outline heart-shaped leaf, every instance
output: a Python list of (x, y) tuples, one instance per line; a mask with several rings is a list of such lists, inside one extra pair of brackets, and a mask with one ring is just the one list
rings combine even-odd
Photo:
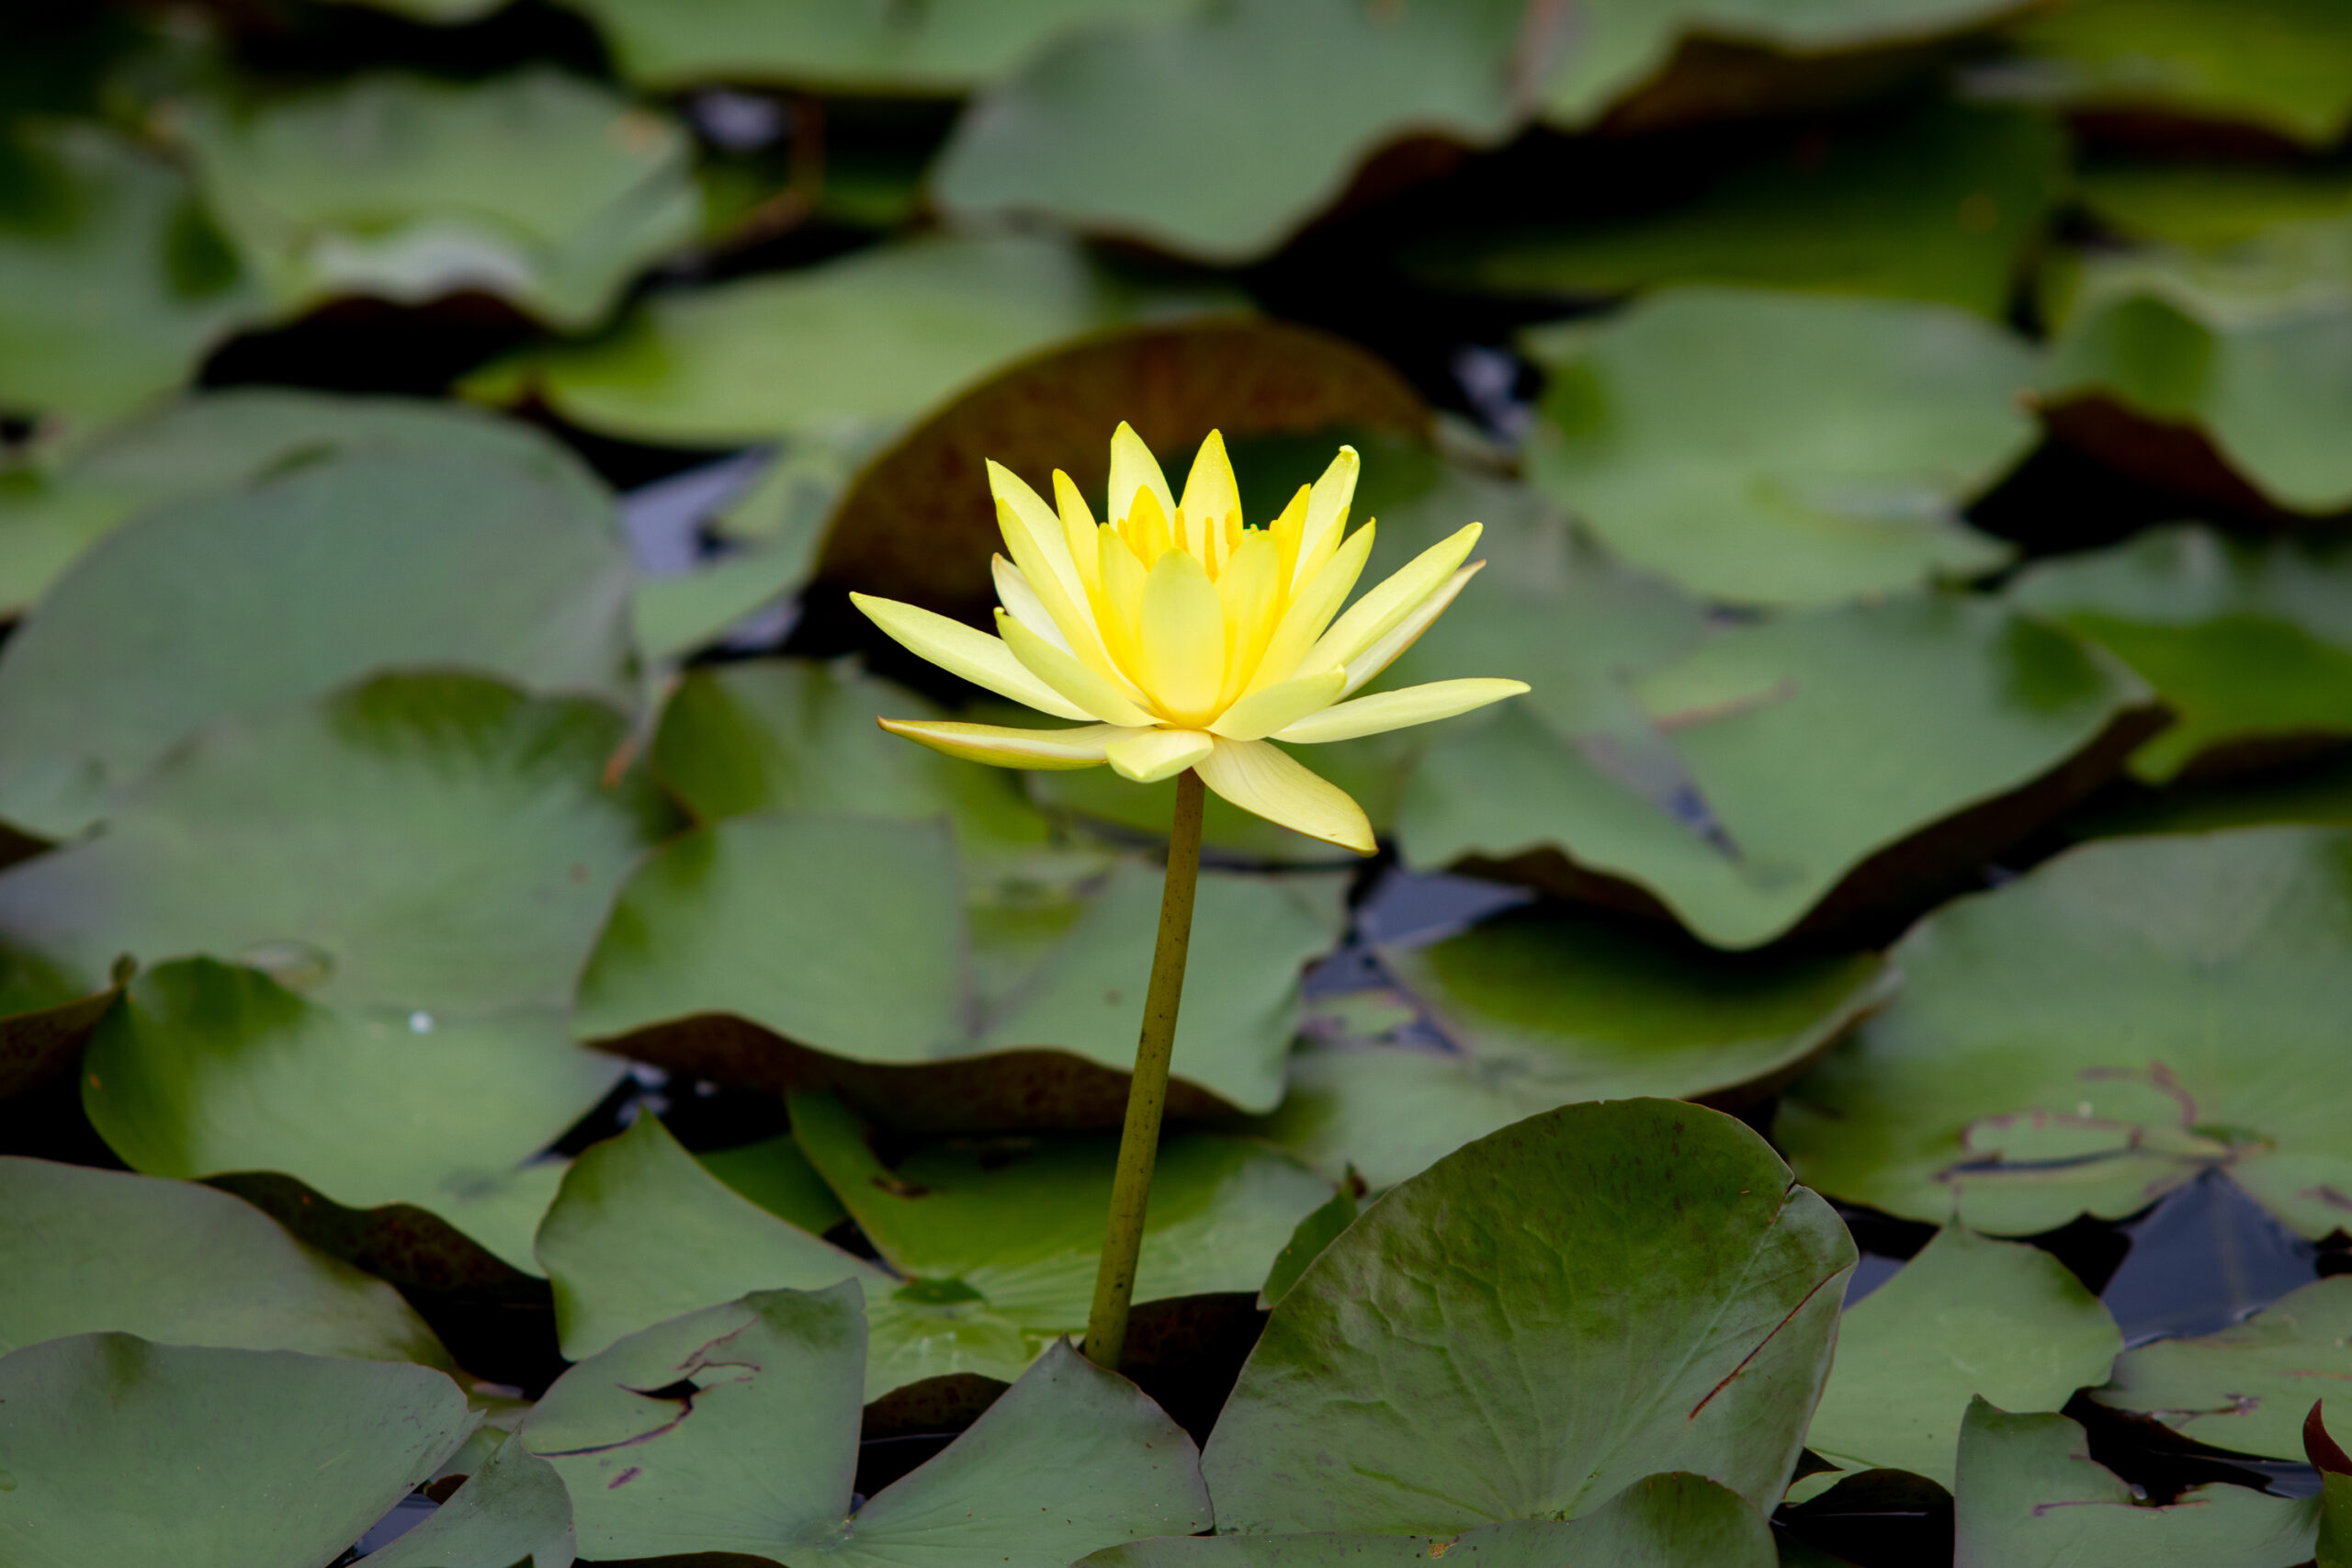
[(2211, 1448), (2292, 1461), (2304, 1455), (2303, 1426), (2312, 1400), (2338, 1392), (2352, 1369), (2352, 1280), (2330, 1277), (2292, 1292), (2243, 1322), (2198, 1337), (2158, 1341), (2126, 1351), (2115, 1364), (2113, 1381), (2091, 1395), (2098, 1403), (2151, 1417)]

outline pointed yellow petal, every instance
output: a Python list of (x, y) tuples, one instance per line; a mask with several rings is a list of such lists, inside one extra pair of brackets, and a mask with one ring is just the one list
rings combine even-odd
[(1213, 750), (1213, 737), (1193, 730), (1159, 728), (1123, 731), (1107, 744), (1107, 760), (1115, 772), (1136, 782), (1148, 784), (1169, 778), (1196, 764)]
[(1474, 523), (1419, 555), (1350, 607), (1307, 654), (1306, 663), (1347, 664), (1391, 631), (1439, 589), (1461, 564), (1482, 532), (1482, 525)]
[(1332, 660), (1309, 661), (1306, 656), (1360, 577), (1375, 538), (1374, 525), (1369, 523), (1346, 539), (1333, 558), (1284, 609), (1244, 690), (1258, 690), (1287, 679), (1304, 668), (1328, 667)]
[(853, 592), (852, 602), (885, 632), (918, 656), (980, 687), (1057, 717), (1090, 720), (1095, 716), (1038, 680), (1001, 639), (930, 611), (894, 601)]
[(1074, 570), (1066, 578), (1053, 558), (1067, 553), (1055, 518), (1049, 553), (1011, 503), (1000, 499), (997, 508), (1001, 525), (1015, 563), (1046, 615), (1062, 634), (1058, 645), (1101, 674), (1119, 682), (1096, 626), (1083, 586), (1076, 581)]
[(1150, 492), (1163, 519), (1171, 518), (1176, 511), (1176, 501), (1154, 455), (1126, 422), (1120, 423), (1111, 442), (1111, 468), (1107, 514), (1114, 521), (1129, 517), (1138, 489)]
[(1065, 545), (1072, 558), (1081, 583), (1090, 592), (1099, 586), (1099, 552), (1096, 524), (1080, 492), (1066, 472), (1057, 468), (1053, 475), (1057, 507), (1063, 528)]
[(1022, 570), (1001, 554), (991, 558), (991, 575), (1001, 605), (1016, 620), (1067, 653), (1069, 649), (1067, 640)]
[(1172, 549), (1153, 564), (1144, 589), (1139, 626), (1140, 683), (1156, 705), (1173, 722), (1191, 722), (1210, 717), (1222, 684), (1225, 667), (1224, 624), (1216, 590), (1198, 558)]
[(1117, 725), (1145, 727), (1156, 723), (1155, 717), (1134, 704), (1111, 680), (1027, 629), (1001, 609), (995, 615), (999, 635), (1023, 668), (1081, 711), (1081, 716)]
[(1302, 485), (1282, 513), (1269, 525), (1267, 530), (1279, 548), (1281, 567), (1278, 581), (1287, 589), (1295, 580), (1295, 569), (1300, 539), (1311, 494), (1310, 487)]
[(1225, 673), (1216, 705), (1222, 710), (1240, 695), (1273, 628), (1281, 604), (1279, 587), (1279, 546), (1264, 530), (1247, 531), (1216, 581), (1226, 636)]
[(1304, 834), (1366, 854), (1374, 852), (1375, 845), (1367, 817), (1352, 798), (1265, 740), (1238, 741), (1218, 738), (1211, 753), (1193, 766), (1207, 787), (1238, 807)]
[(1173, 523), (1148, 489), (1138, 492), (1120, 526), (1123, 537), (1148, 568), (1174, 546)]
[(1220, 432), (1213, 430), (1201, 445), (1187, 479), (1180, 507), (1199, 541), (1193, 551), (1207, 559), (1212, 537), (1221, 536), (1226, 517), (1238, 510), (1240, 503), (1236, 478)]
[(1300, 541), (1288, 584), (1294, 592), (1320, 570), (1340, 547), (1347, 513), (1356, 486), (1360, 467), (1359, 456), (1351, 446), (1342, 446), (1333, 461), (1313, 485), (1302, 528)]
[(1344, 671), (1336, 669), (1272, 684), (1243, 697), (1224, 712), (1209, 728), (1218, 736), (1236, 740), (1256, 740), (1273, 735), (1326, 709), (1339, 698), (1345, 678)]
[(1142, 667), (1136, 637), (1148, 570), (1115, 527), (1105, 524), (1098, 531), (1098, 556), (1101, 587), (1094, 604), (1096, 620), (1113, 659), (1132, 681), (1139, 679)]
[(1026, 482), (992, 459), (985, 464), (992, 494), (997, 502), (999, 521), (1013, 560), (1023, 567), (1050, 604), (1052, 588), (1058, 586), (1065, 597), (1073, 600), (1082, 597), (1082, 583), (1068, 548), (1060, 518)]
[(880, 728), (955, 757), (997, 766), (1041, 770), (1066, 770), (1101, 765), (1106, 759), (1106, 745), (1128, 731), (1113, 725), (1092, 725), (1057, 730), (1041, 730), (956, 722), (908, 721), (879, 718)]
[(1348, 739), (1443, 719), (1530, 690), (1526, 682), (1508, 679), (1469, 678), (1427, 683), (1360, 698), (1320, 709), (1273, 733), (1282, 741), (1296, 743), (1318, 743)]
[(1438, 618), (1485, 565), (1483, 560), (1462, 567), (1441, 588), (1391, 630), (1346, 666), (1347, 682), (1341, 693), (1342, 698), (1351, 694), (1383, 671)]

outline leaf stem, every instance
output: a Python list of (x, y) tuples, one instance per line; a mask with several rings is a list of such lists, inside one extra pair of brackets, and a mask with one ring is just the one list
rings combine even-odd
[(1114, 1184), (1109, 1220), (1082, 1352), (1098, 1366), (1116, 1371), (1123, 1354), (1170, 1069), (1173, 1043), (1187, 960), (1200, 855), (1204, 788), (1197, 774), (1189, 768), (1179, 776), (1158, 936)]

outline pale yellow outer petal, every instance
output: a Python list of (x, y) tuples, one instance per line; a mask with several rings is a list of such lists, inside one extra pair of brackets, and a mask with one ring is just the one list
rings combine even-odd
[(1121, 726), (1146, 727), (1156, 722), (1153, 716), (1136, 705), (1108, 679), (1027, 629), (1001, 609), (996, 617), (999, 634), (1019, 662), (1039, 680), (1080, 709), (1080, 716)]
[(1346, 665), (1347, 679), (1340, 696), (1349, 696), (1385, 671), (1447, 609), (1467, 583), (1486, 564), (1479, 560), (1460, 568), (1441, 588), (1392, 629)]
[(1238, 741), (1218, 738), (1211, 753), (1193, 766), (1207, 787), (1234, 805), (1301, 833), (1368, 855), (1376, 849), (1367, 817), (1352, 798), (1265, 740)]
[[(1107, 652), (1082, 585), (1073, 587), (1036, 536), (1008, 502), (998, 501), (999, 520), (1013, 558), (1046, 614), (1061, 630), (1060, 645), (1094, 671), (1118, 683), (1120, 679)], [(1053, 556), (1064, 553), (1057, 519), (1049, 543)]]
[(877, 718), (877, 723), (885, 729), (955, 757), (997, 766), (1037, 770), (1069, 770), (1103, 764), (1108, 744), (1130, 731), (1113, 725), (1092, 725), (1060, 730), (1041, 730), (956, 722), (910, 721)]
[(1211, 752), (1215, 739), (1209, 735), (1192, 729), (1121, 730), (1107, 745), (1105, 757), (1114, 771), (1136, 783), (1156, 783), (1195, 765)]
[(1322, 708), (1274, 732), (1275, 739), (1293, 743), (1319, 743), (1349, 739), (1447, 718), (1530, 690), (1523, 681), (1493, 678), (1466, 678), (1421, 684), (1356, 699)]
[(1147, 489), (1153, 494), (1162, 516), (1172, 519), (1177, 509), (1174, 497), (1155, 456), (1127, 423), (1122, 421), (1112, 437), (1110, 486), (1106, 516), (1114, 522), (1126, 518), (1137, 489)]
[(1004, 642), (981, 631), (918, 606), (854, 592), (851, 601), (885, 632), (918, 656), (980, 687), (1057, 717), (1091, 720), (1095, 716), (1069, 700), (1029, 671)]
[(1082, 599), (1083, 584), (1069, 550), (1060, 516), (1023, 479), (991, 459), (985, 464), (992, 494), (998, 504), (1000, 526), (1005, 532), (1013, 559), (1035, 579), (1051, 578), (1051, 581), (1038, 581), (1039, 592), (1051, 603), (1051, 590), (1057, 587), (1068, 599)]
[(1171, 721), (1185, 723), (1211, 717), (1223, 682), (1226, 651), (1223, 615), (1216, 591), (1201, 561), (1181, 551), (1170, 551), (1153, 565), (1144, 587), (1139, 630), (1140, 683), (1156, 706)]
[(1202, 443), (1190, 470), (1180, 505), (1185, 518), (1187, 547), (1206, 561), (1222, 553), (1211, 548), (1212, 538), (1222, 545), (1225, 522), (1229, 515), (1238, 513), (1240, 505), (1238, 483), (1220, 432), (1213, 430)]
[(1090, 593), (1100, 585), (1097, 525), (1080, 491), (1064, 470), (1056, 469), (1053, 476), (1057, 507), (1063, 529), (1065, 545), (1071, 555), (1080, 578)]
[(1302, 662), (1313, 666), (1347, 664), (1391, 631), (1442, 586), (1460, 566), (1482, 532), (1482, 525), (1475, 522), (1419, 555), (1351, 606), (1313, 648)]
[(1245, 690), (1252, 691), (1283, 682), (1305, 669), (1333, 667), (1343, 661), (1309, 662), (1306, 657), (1360, 577), (1374, 543), (1375, 529), (1370, 522), (1349, 538), (1310, 583), (1291, 601), (1269, 639)]
[(1244, 697), (1225, 711), (1209, 728), (1216, 735), (1237, 740), (1252, 740), (1267, 738), (1337, 702), (1346, 679), (1343, 671), (1331, 670), (1270, 685)]
[(1067, 653), (1070, 649), (1061, 629), (1056, 625), (1022, 570), (1000, 554), (991, 558), (991, 575), (1001, 605), (1017, 621)]
[(1352, 446), (1342, 446), (1330, 465), (1313, 485), (1304, 519), (1300, 540), (1288, 586), (1294, 592), (1323, 568), (1339, 547), (1360, 470), (1360, 457)]

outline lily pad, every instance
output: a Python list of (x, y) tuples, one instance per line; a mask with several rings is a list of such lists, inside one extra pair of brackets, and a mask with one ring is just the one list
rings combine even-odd
[(1135, 1541), (1083, 1559), (1088, 1568), (1408, 1568), (1441, 1556), (1476, 1562), (1483, 1568), (1549, 1568), (1587, 1562), (1616, 1568), (1680, 1568), (1702, 1562), (1712, 1568), (1772, 1568), (1780, 1562), (1771, 1530), (1758, 1512), (1726, 1489), (1688, 1473), (1656, 1475), (1635, 1483), (1594, 1511), (1570, 1520), (1526, 1520), (1482, 1526), (1451, 1537), (1354, 1533), (1221, 1535), (1210, 1537), (1164, 1537)]
[(2231, 748), (2324, 743), (2352, 734), (2352, 550), (2326, 537), (2243, 543), (2194, 525), (2149, 531), (2106, 552), (2040, 562), (2011, 585), (2012, 601), (2099, 642), (2147, 679), (2178, 716), (2176, 723), (2133, 753), (2129, 767), (2142, 780), (2157, 784)]
[[(1911, 1472), (1952, 1488), (1963, 1419), (1976, 1396), (2023, 1411), (2055, 1411), (2078, 1389), (2103, 1383), (2122, 1346), (2120, 1333), (2106, 1308), (2053, 1257), (2029, 1246), (1995, 1240), (1948, 1226), (1888, 1281), (1844, 1314), (1838, 1333), (1838, 1356), (1807, 1434), (1806, 1447), (1844, 1471), (1891, 1469)], [(1799, 1497), (1832, 1478), (1819, 1473), (1799, 1482)]]
[(60, 580), (0, 656), (0, 810), (20, 828), (52, 838), (71, 837), (102, 817), (168, 748), (210, 719), (292, 702), (395, 665), (473, 669), (534, 688), (630, 697), (626, 615), (630, 570), (603, 495), (571, 461), (445, 448), (431, 454), (357, 454), (295, 468), (244, 488), (159, 509), (110, 535)]
[(119, 996), (119, 986), (111, 984), (85, 995), (82, 987), (51, 964), (28, 955), (0, 949), (0, 1101), (37, 1088), (71, 1070), (97, 1023)]
[(460, 1444), (477, 1419), (450, 1379), (425, 1367), (259, 1350), (154, 1345), (126, 1334), (100, 1333), (53, 1339), (0, 1357), (0, 1472), (10, 1483), (0, 1508), (0, 1559), (28, 1568), (169, 1562), (178, 1568), (313, 1568), (334, 1558)]
[(1684, 1469), (1730, 1489), (1759, 1510), (1776, 1504), (1800, 1452), (1805, 1418), (1827, 1371), (1839, 1291), (1857, 1254), (1829, 1206), (1798, 1186), (1761, 1138), (1727, 1116), (1676, 1102), (1646, 1100), (1569, 1106), (1525, 1120), (1467, 1146), (1389, 1192), (1321, 1253), (1276, 1307), (1220, 1416), (1203, 1460), (1224, 1529), (1250, 1532), (1347, 1529), (1443, 1535), (1512, 1519), (1578, 1517), (1649, 1474)]
[(303, 1246), (247, 1202), (204, 1186), (26, 1158), (0, 1157), (0, 1209), (9, 1219), (0, 1230), (0, 1355), (40, 1341), (100, 1330), (121, 1331), (156, 1341), (416, 1362), (454, 1374), (456, 1368), (429, 1328), (391, 1287)]
[(2352, 1003), (2352, 976), (2340, 959), (2352, 918), (2352, 836), (2340, 829), (2282, 827), (2084, 844), (1997, 891), (1959, 900), (1921, 922), (1891, 954), (1906, 977), (1904, 994), (1784, 1097), (1774, 1134), (1805, 1180), (1838, 1197), (1931, 1223), (1951, 1218), (1993, 1234), (2037, 1234), (2087, 1213), (2112, 1219), (2133, 1213), (2207, 1169), (2220, 1169), (2302, 1235), (2326, 1236), (2352, 1212), (2352, 1150), (2332, 1087), (2344, 1068), (2335, 1022)]
[(561, 1478), (548, 1461), (530, 1452), (519, 1437), (501, 1442), (482, 1466), (424, 1521), (360, 1561), (373, 1568), (570, 1568), (575, 1558), (571, 1504)]
[(126, 141), (96, 126), (65, 124), (38, 130), (15, 128), (0, 145), (0, 407), (95, 423), (123, 413), (189, 379), (202, 355), (240, 324), (262, 313), (262, 300), (183, 174)]
[(961, 119), (933, 176), (941, 201), (958, 213), (1039, 213), (1080, 228), (1135, 238), (1179, 254), (1230, 264), (1268, 254), (1342, 193), (1360, 164), (1387, 143), (1418, 134), (1480, 147), (1499, 141), (1518, 127), (1523, 6), (1510, 0), (1460, 0), (1376, 8), (1354, 0), (1241, 0), (1074, 34), (982, 93)]
[(2228, 1483), (2193, 1488), (2169, 1507), (2138, 1503), (2132, 1487), (2091, 1459), (2083, 1427), (2062, 1415), (2007, 1414), (1978, 1399), (1969, 1408), (1959, 1442), (1955, 1568), (2290, 1568), (2310, 1562), (2318, 1525), (2318, 1499), (2282, 1499)]
[(2059, 196), (2065, 148), (2059, 131), (2041, 117), (2018, 112), (1933, 105), (1891, 124), (1869, 121), (1843, 134), (1811, 134), (1729, 165), (1692, 198), (1658, 210), (1532, 225), (1521, 217), (1510, 227), (1412, 242), (1402, 254), (1408, 271), (1443, 288), (1520, 297), (1579, 299), (1686, 284), (1747, 285), (1922, 300), (1958, 306), (2000, 321), (2011, 304), (2021, 256)]
[(1069, 243), (1039, 237), (918, 239), (863, 252), (813, 267), (653, 296), (611, 334), (589, 344), (533, 349), (478, 374), (465, 384), (471, 395), (505, 403), (537, 398), (576, 425), (625, 439), (693, 446), (741, 444), (797, 434), (842, 441), (897, 426), (1001, 365), (1065, 338), (1132, 320), (1164, 300), (1117, 279)]
[(2091, 1395), (2099, 1404), (2147, 1416), (2209, 1447), (2293, 1461), (2304, 1457), (2303, 1422), (2315, 1399), (2339, 1393), (2352, 1374), (2352, 1279), (2329, 1277), (2298, 1289), (2244, 1322), (2196, 1338), (2160, 1341), (2126, 1351), (2115, 1365), (2113, 1381)]
[[(799, 813), (733, 818), (682, 835), (649, 856), (625, 890), (581, 982), (574, 1021), (582, 1039), (677, 1069), (773, 1089), (832, 1089), (900, 1126), (961, 1128), (1117, 1124), (1157, 925), (1161, 870), (1138, 861), (1035, 856), (978, 871), (960, 863), (947, 825)], [(1333, 882), (1210, 872), (1202, 875), (1170, 1108), (1178, 1115), (1270, 1109), (1281, 1098), (1282, 1062), (1300, 1018), (1299, 973), (1339, 936), (1338, 887)]]
[(625, 74), (644, 86), (665, 90), (706, 81), (769, 84), (849, 94), (956, 95), (997, 77), (1057, 38), (1080, 28), (1180, 12), (1186, 0), (940, 0), (913, 10), (871, 0), (844, 5), (827, 0), (729, 0), (683, 6), (659, 0), (569, 0), (595, 21)]
[(1983, 859), (2096, 785), (2151, 727), (2146, 689), (2125, 669), (2062, 631), (1980, 599), (1898, 598), (1734, 626), (1634, 682), (1613, 732), (1572, 711), (1563, 726), (1535, 695), (1427, 755), (1405, 790), (1398, 831), (1408, 863), (1433, 869), (1467, 857), (1567, 891), (1626, 901), (1622, 884), (1635, 885), (1712, 945), (1751, 948), (1800, 926), (1900, 914), (1973, 877)]
[(184, 106), (182, 133), (212, 211), (282, 314), (354, 294), (418, 304), (463, 291), (496, 295), (562, 329), (594, 326), (638, 269), (695, 236), (702, 200), (691, 175), (691, 140), (668, 116), (552, 68), (536, 67), (468, 85), (385, 72), (236, 107), (206, 102)]
[(634, 1335), (561, 1377), (524, 1423), (523, 1439), (559, 1471), (571, 1496), (581, 1549), (603, 1559), (731, 1552), (760, 1561), (880, 1568), (949, 1561), (994, 1561), (1025, 1568), (1057, 1568), (1093, 1551), (1143, 1535), (1204, 1529), (1212, 1518), (1192, 1441), (1131, 1384), (1058, 1345), (936, 1458), (856, 1506), (854, 1498), (865, 1341), (858, 1287), (847, 1282), (820, 1292), (766, 1292), (673, 1320)]
[(1694, 288), (1657, 295), (1599, 327), (1582, 323), (1530, 333), (1527, 349), (1551, 374), (1529, 453), (1534, 480), (1574, 509), (1617, 556), (1702, 595), (1739, 604), (1815, 605), (1988, 571), (2008, 558), (2009, 547), (1967, 527), (1959, 510), (1999, 479), (2037, 440), (2036, 425), (2018, 402), (2036, 373), (2032, 351), (2003, 330), (1959, 309), (1894, 301)]
[(705, 1168), (743, 1197), (800, 1230), (820, 1235), (849, 1216), (838, 1198), (811, 1164), (789, 1132), (763, 1141), (699, 1153), (696, 1157)]
[[(1470, 1141), (1561, 1103), (1655, 1095), (1700, 1100), (1786, 1077), (1893, 994), (1895, 976), (1875, 954), (1739, 956), (1713, 953), (1683, 936), (1591, 912), (1549, 908), (1504, 917), (1428, 948), (1375, 950), (1396, 987), (1326, 998), (1346, 1010), (1292, 1059), (1289, 1095), (1257, 1130), (1329, 1173), (1351, 1164), (1375, 1190), (1396, 1183)], [(1366, 1030), (1347, 1016), (1380, 1001), (1391, 1009)]]

